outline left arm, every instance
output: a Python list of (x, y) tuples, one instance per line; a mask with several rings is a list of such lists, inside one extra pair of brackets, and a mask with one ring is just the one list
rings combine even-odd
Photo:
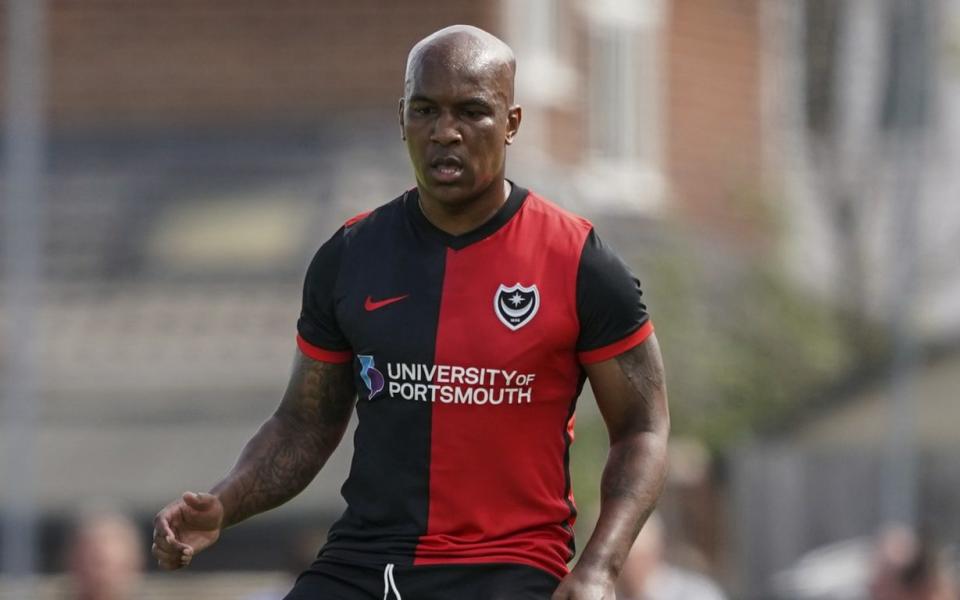
[(644, 342), (614, 358), (585, 367), (610, 438), (610, 449), (601, 480), (601, 508), (596, 526), (577, 564), (552, 596), (552, 600), (614, 600), (614, 586), (627, 555), (643, 524), (653, 509), (663, 487), (667, 468), (667, 441), (670, 424), (662, 361), (655, 335), (651, 334)]

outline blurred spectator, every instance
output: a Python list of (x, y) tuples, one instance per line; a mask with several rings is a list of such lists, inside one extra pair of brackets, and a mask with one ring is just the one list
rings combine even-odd
[(297, 578), (312, 561), (316, 557), (317, 551), (324, 543), (326, 539), (326, 530), (314, 528), (304, 528), (286, 549), (286, 571), (290, 576), (289, 581), (281, 582), (255, 590), (248, 595), (243, 596), (241, 600), (282, 600), (286, 597)]
[(945, 563), (942, 554), (930, 545), (921, 540), (910, 530), (899, 525), (888, 529), (879, 536), (869, 590), (871, 600), (958, 600), (958, 589), (955, 577)]
[(664, 560), (664, 525), (655, 512), (648, 520), (633, 546), (622, 571), (618, 585), (617, 600), (724, 600), (725, 596), (719, 587), (704, 575), (669, 564)]
[(132, 522), (124, 516), (116, 513), (107, 513), (81, 519), (68, 550), (68, 567), (70, 579), (70, 597), (79, 600), (128, 600), (134, 598), (139, 587), (144, 565), (143, 540)]

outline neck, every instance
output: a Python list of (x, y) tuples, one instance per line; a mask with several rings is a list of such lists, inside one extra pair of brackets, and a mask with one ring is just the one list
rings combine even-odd
[(475, 198), (453, 206), (441, 202), (421, 193), (419, 197), (420, 208), (426, 218), (437, 228), (451, 235), (460, 235), (470, 232), (483, 224), (495, 215), (504, 204), (511, 190), (511, 184), (505, 179), (501, 177)]

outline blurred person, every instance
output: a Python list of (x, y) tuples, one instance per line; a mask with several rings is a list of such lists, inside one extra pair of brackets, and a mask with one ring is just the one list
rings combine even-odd
[(935, 548), (919, 538), (909, 528), (901, 526), (892, 526), (881, 533), (878, 539), (872, 576), (869, 585), (870, 599), (875, 600), (957, 600), (960, 595), (955, 577)]
[[(348, 505), (310, 569), (302, 574), (287, 598), (405, 598), (612, 600), (616, 578), (635, 537), (663, 487), (669, 420), (661, 357), (637, 282), (624, 263), (597, 237), (591, 224), (505, 178), (506, 146), (513, 142), (521, 121), (521, 107), (514, 103), (515, 60), (511, 48), (492, 35), (474, 27), (452, 26), (417, 42), (408, 57), (398, 122), (416, 177), (416, 186), (376, 210), (349, 220), (318, 250), (306, 274), (294, 372), (278, 409), (247, 444), (233, 470), (207, 493), (186, 492), (156, 516), (153, 554), (164, 569), (180, 569), (217, 540), (223, 529), (290, 500), (310, 482), (339, 443), (354, 409), (359, 419), (350, 474), (341, 491)], [(572, 572), (574, 511), (567, 462), (576, 398), (589, 377), (612, 443), (602, 479), (601, 507), (594, 533)]]
[(664, 527), (662, 521), (655, 512), (647, 521), (636, 540), (624, 564), (617, 586), (617, 600), (724, 600), (725, 596), (721, 589), (712, 581), (704, 575), (668, 564), (664, 557)]
[(75, 532), (68, 548), (67, 563), (69, 573), (70, 597), (79, 600), (126, 600), (134, 598), (140, 584), (144, 562), (141, 537), (133, 523), (121, 514), (109, 513), (82, 519)]
[(324, 530), (307, 527), (297, 533), (291, 540), (284, 553), (284, 573), (290, 577), (287, 581), (280, 581), (254, 590), (237, 600), (281, 600), (285, 598), (291, 586), (303, 569), (303, 565), (310, 562), (316, 551), (317, 547), (322, 545), (326, 537)]

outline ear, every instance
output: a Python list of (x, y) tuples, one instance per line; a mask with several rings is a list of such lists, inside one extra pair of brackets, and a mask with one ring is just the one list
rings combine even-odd
[(512, 144), (513, 141), (518, 132), (522, 118), (522, 108), (519, 104), (511, 106), (508, 110), (508, 117), (505, 141), (507, 145)]
[(405, 104), (404, 99), (402, 96), (399, 100), (398, 116), (401, 135), (401, 140), (406, 141), (405, 132), (404, 112)]

